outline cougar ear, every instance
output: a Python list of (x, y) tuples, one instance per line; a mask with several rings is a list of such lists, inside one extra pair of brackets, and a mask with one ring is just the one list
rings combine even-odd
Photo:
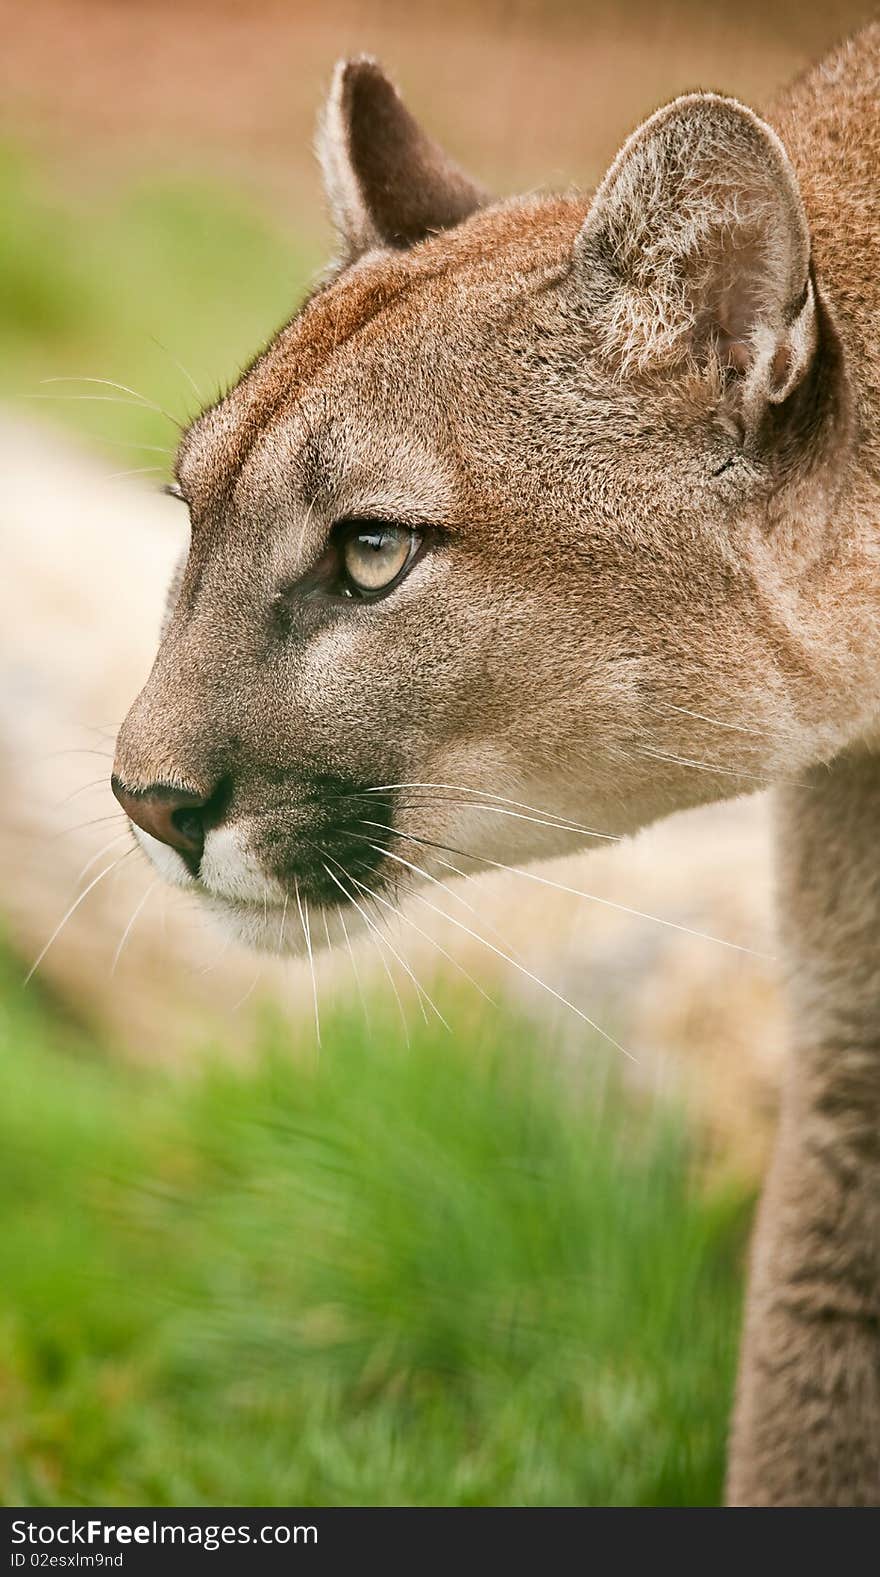
[(767, 403), (784, 401), (806, 373), (816, 347), (816, 305), (810, 271), (810, 236), (795, 174), (781, 140), (771, 128), (739, 102), (707, 93), (680, 98), (650, 117), (626, 142), (598, 189), (577, 242), (577, 278), (601, 344), (625, 371), (716, 355), (747, 426)]
[(376, 61), (363, 57), (338, 64), (318, 133), (317, 146), (332, 214), (348, 262), (375, 246), (405, 248), (433, 233), (456, 225), (490, 200), (421, 129)]

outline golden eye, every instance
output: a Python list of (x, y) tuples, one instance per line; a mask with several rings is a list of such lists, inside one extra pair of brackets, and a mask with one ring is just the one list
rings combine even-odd
[(350, 530), (343, 543), (342, 560), (351, 595), (374, 595), (388, 588), (401, 574), (412, 557), (418, 545), (417, 535), (407, 528), (383, 523), (364, 523)]

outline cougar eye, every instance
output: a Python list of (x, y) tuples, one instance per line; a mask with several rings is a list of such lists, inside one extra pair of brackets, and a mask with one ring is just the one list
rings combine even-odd
[(401, 577), (413, 558), (420, 544), (420, 537), (409, 528), (382, 522), (361, 522), (348, 525), (342, 542), (341, 555), (346, 584), (345, 588), (347, 595), (369, 597), (387, 590)]

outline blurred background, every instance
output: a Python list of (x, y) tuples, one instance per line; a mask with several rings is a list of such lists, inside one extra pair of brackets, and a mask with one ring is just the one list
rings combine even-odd
[[(115, 730), (150, 667), (169, 570), (185, 541), (180, 506), (161, 496), (179, 426), (218, 392), (295, 307), (332, 248), (311, 148), (315, 116), (340, 54), (378, 54), (430, 131), (497, 192), (595, 183), (631, 126), (665, 99), (696, 85), (731, 91), (758, 106), (872, 7), (741, 0), (734, 6), (521, 0), (299, 4), (296, 0), (32, 0), (0, 6), (0, 535), (0, 1499), (15, 1504), (706, 1504), (719, 1498), (748, 1224), (773, 1118), (783, 1033), (772, 935), (769, 807), (762, 795), (672, 820), (618, 849), (540, 870), (546, 884), (505, 876), (431, 891), (432, 910), (413, 902), (388, 939), (318, 963), (316, 993), (306, 966), (261, 963), (227, 945), (183, 896), (159, 889), (129, 844), (107, 785)], [(447, 1021), (448, 1030), (394, 956), (398, 953)]]

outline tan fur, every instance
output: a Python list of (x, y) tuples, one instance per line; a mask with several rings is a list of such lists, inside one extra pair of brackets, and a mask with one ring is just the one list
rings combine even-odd
[[(872, 28), (792, 90), (767, 123), (733, 100), (694, 94), (656, 113), (625, 145), (596, 194), (492, 204), (428, 142), (372, 61), (339, 68), (321, 141), (344, 263), (224, 398), (189, 429), (177, 465), (194, 532), (154, 671), (119, 735), (118, 790), (147, 799), (156, 784), (198, 795), (205, 851), (195, 864), (141, 835), (163, 872), (201, 894), (257, 945), (302, 947), (299, 926), (282, 923), (291, 899), (323, 908), (332, 932), (377, 889), (437, 871), (451, 849), (460, 868), (556, 853), (590, 841), (588, 832), (624, 834), (670, 811), (780, 779), (781, 915), (793, 985), (793, 1061), (778, 1151), (759, 1225), (731, 1462), (733, 1503), (880, 1504), (880, 1287), (878, 1201), (880, 876), (870, 837), (877, 806), (878, 640), (878, 309), (880, 29)], [(341, 596), (334, 522), (366, 518), (412, 527), (424, 540), (410, 572), (383, 601), (365, 604)]]

